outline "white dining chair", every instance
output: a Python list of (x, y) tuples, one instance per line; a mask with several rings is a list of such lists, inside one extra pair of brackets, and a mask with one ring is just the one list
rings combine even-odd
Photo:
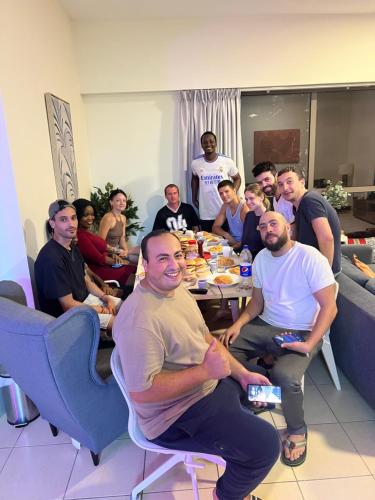
[(128, 431), (131, 439), (138, 447), (148, 451), (162, 454), (171, 455), (171, 457), (132, 489), (131, 500), (136, 500), (139, 494), (147, 487), (178, 463), (184, 463), (186, 470), (191, 476), (194, 500), (199, 500), (199, 494), (196, 473), (196, 469), (200, 469), (204, 468), (204, 464), (195, 461), (195, 459), (203, 459), (225, 467), (225, 460), (218, 456), (207, 454), (188, 451), (170, 449), (157, 445), (146, 439), (138, 424), (138, 418), (129, 395), (123, 373), (119, 354), (116, 346), (112, 352), (111, 361), (112, 372), (123, 394), (129, 409)]

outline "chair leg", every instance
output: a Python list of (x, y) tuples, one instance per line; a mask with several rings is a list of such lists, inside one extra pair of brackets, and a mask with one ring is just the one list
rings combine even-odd
[(76, 440), (72, 438), (71, 439), (72, 445), (78, 450), (80, 450), (81, 446), (81, 444)]
[(234, 322), (238, 319), (239, 315), (239, 300), (237, 299), (231, 299), (229, 300), (231, 308), (232, 318)]
[(337, 391), (341, 391), (341, 386), (338, 375), (335, 361), (331, 345), (329, 339), (328, 335), (323, 339), (322, 352), (323, 356), (327, 365), (328, 369)]
[(58, 435), (59, 429), (55, 426), (53, 424), (49, 423), (50, 429), (52, 433), (53, 436), (56, 437)]
[(96, 454), (90, 450), (90, 452), (94, 466), (98, 466), (99, 464), (100, 458), (100, 454)]
[(151, 484), (178, 463), (184, 461), (185, 456), (181, 454), (175, 454), (141, 482), (133, 488), (131, 495), (131, 500), (137, 500), (138, 494), (142, 492), (145, 488)]
[(196, 468), (194, 465), (194, 463), (191, 455), (187, 455), (185, 459), (185, 466), (188, 473), (190, 474), (191, 478), (194, 500), (199, 500), (199, 494), (197, 478), (196, 473)]

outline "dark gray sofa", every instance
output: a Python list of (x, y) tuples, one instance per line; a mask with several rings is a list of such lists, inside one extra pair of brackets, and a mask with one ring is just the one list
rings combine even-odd
[[(372, 408), (375, 408), (375, 295), (349, 277), (350, 268), (348, 272), (347, 262), (343, 261), (343, 271), (337, 278), (339, 285), (339, 290), (337, 302), (338, 314), (332, 325), (330, 337), (336, 363)], [(375, 265), (371, 264), (372, 248), (365, 245), (342, 245), (342, 254), (350, 257), (354, 252), (361, 261), (369, 265), (375, 272)]]

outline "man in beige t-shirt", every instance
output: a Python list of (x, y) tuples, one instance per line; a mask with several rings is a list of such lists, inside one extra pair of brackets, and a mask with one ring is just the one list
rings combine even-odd
[(240, 401), (248, 384), (270, 385), (268, 379), (262, 375), (248, 371), (233, 358), (224, 347), (211, 336), (193, 297), (181, 284), (185, 261), (178, 238), (172, 234), (164, 231), (153, 231), (142, 240), (142, 252), (146, 277), (124, 303), (114, 323), (113, 335), (119, 350), (126, 383), (138, 415), (141, 428), (148, 439), (167, 448), (188, 450), (219, 455), (226, 459), (227, 467), (217, 483), (213, 498), (223, 500), (241, 500), (264, 479), (279, 455), (279, 443), (277, 433), (273, 427), (241, 406)]

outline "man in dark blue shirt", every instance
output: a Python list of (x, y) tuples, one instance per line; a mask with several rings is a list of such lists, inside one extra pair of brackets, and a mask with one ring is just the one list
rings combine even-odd
[(279, 191), (286, 200), (292, 202), (295, 210), (296, 234), (296, 241), (315, 247), (327, 258), (332, 268), (333, 273), (336, 274), (341, 271), (341, 231), (339, 218), (335, 210), (325, 198), (320, 193), (313, 191), (308, 191), (305, 187), (305, 180), (302, 172), (292, 167), (288, 167), (278, 172), (277, 182)]

